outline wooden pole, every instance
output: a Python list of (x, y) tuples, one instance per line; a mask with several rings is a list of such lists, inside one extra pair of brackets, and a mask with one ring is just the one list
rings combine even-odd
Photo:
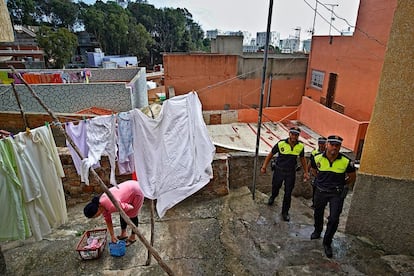
[[(151, 216), (150, 220), (151, 228), (151, 232), (150, 241), (152, 247), (154, 243), (154, 230), (155, 226), (154, 213), (155, 215), (154, 208), (154, 200), (150, 200), (150, 212)], [(146, 265), (150, 265), (151, 263), (151, 255), (149, 251), (148, 252), (148, 256), (147, 258)], [(156, 118), (155, 117), (151, 107), (151, 104), (149, 107), (149, 111), (150, 109), (152, 119)]]
[(20, 97), (16, 90), (16, 88), (14, 82), (11, 83), (13, 91), (13, 92), (15, 96), (18, 106), (20, 110), (21, 115), (24, 123), (25, 129), (26, 131), (29, 127), (30, 128), (28, 124), (27, 120), (23, 107), (21, 103)]
[[(154, 243), (154, 230), (155, 226), (154, 213), (154, 200), (150, 200), (150, 204), (151, 222), (151, 236), (150, 241), (152, 247)], [(149, 251), (148, 250), (148, 255), (146, 263), (146, 265), (150, 265), (151, 263), (151, 255)]]
[[(111, 201), (117, 209), (122, 217), (133, 230), (137, 235), (139, 239), (145, 246), (148, 250), (154, 257), (157, 261), (163, 270), (169, 275), (174, 275), (173, 271), (169, 268), (167, 264), (163, 261), (158, 253), (150, 244), (146, 239), (140, 232), (138, 228), (131, 220), (121, 208), (118, 202), (102, 180), (93, 168), (92, 166), (90, 169), (91, 172)], [(85, 159), (79, 149), (73, 141), (67, 134), (59, 120), (56, 116), (53, 111), (48, 108), (33, 90), (29, 84), (23, 79), (19, 72), (16, 71), (12, 65), (10, 67), (12, 71), (26, 86), (29, 90), (32, 95), (39, 103), (48, 113), (52, 117), (58, 128), (62, 133), (78, 155), (81, 159)]]

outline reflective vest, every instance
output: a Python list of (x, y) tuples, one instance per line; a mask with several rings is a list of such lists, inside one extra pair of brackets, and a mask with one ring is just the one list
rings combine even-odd
[(317, 154), (314, 158), (317, 167), (319, 172), (330, 172), (337, 173), (342, 174), (340, 173), (345, 173), (350, 162), (350, 160), (341, 154), (338, 158), (333, 161), (332, 165), (331, 165), (329, 160), (323, 155), (325, 154)]
[(317, 154), (321, 153), (318, 149), (314, 149), (311, 153), (312, 156), (316, 156)]
[(281, 140), (277, 145), (278, 145), (279, 153), (285, 155), (292, 155), (299, 156), (300, 154), (304, 148), (304, 147), (303, 143), (299, 142), (292, 148), (289, 143), (285, 140)]

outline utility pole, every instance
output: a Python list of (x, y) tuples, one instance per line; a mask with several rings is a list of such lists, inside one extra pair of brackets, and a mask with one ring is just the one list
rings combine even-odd
[(257, 130), (256, 145), (253, 174), (252, 196), (253, 200), (255, 199), (256, 181), (258, 157), (259, 153), (260, 140), (261, 136), (260, 131), (261, 133), (262, 116), (264, 92), (264, 88), (266, 79), (266, 75), (268, 56), (269, 40), (271, 23), (273, 7), (273, 0), (269, 0), (269, 5), (268, 18), (267, 25), (266, 38), (264, 55), (263, 62), (262, 80), (260, 94), (260, 99), (259, 112)]
[(336, 19), (333, 16), (334, 11), (334, 7), (340, 6), (337, 4), (325, 4), (327, 3), (323, 4), (326, 5), (331, 6), (331, 10), (329, 11), (331, 11), (330, 26), (329, 31), (329, 35), (331, 35), (332, 21)]
[(315, 31), (315, 23), (317, 11), (318, 4), (318, 0), (316, 0), (315, 4), (314, 15), (312, 28), (311, 32), (312, 36), (314, 35)]

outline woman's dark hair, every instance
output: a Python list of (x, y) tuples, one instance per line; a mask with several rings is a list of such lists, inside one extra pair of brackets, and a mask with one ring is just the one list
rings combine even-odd
[(84, 207), (84, 214), (87, 218), (91, 218), (95, 216), (95, 215), (98, 211), (99, 205), (99, 198), (100, 197), (96, 196)]

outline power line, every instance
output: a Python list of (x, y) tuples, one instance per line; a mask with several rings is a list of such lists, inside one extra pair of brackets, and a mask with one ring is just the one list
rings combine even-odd
[[(331, 21), (327, 20), (323, 15), (318, 12), (316, 8), (314, 8), (305, 0), (304, 1), (311, 9), (315, 11), (315, 13), (319, 15), (324, 21), (331, 25), (332, 25), (332, 28), (336, 30), (339, 33), (343, 33), (332, 24), (331, 23)], [(322, 3), (318, 1), (316, 1), (319, 3)]]
[[(366, 36), (367, 38), (372, 40), (385, 47), (387, 45), (376, 38), (365, 31), (364, 31), (358, 27), (351, 25), (348, 21), (348, 20), (342, 17), (335, 13), (333, 9), (329, 9), (328, 7), (324, 6), (329, 4), (324, 4), (317, 0), (315, 1), (318, 3), (319, 3), (325, 8), (329, 11), (330, 11), (332, 15), (335, 15), (335, 17), (343, 21), (350, 27), (355, 29), (355, 30), (360, 32)], [(305, 0), (304, 0), (305, 2), (307, 1)]]

